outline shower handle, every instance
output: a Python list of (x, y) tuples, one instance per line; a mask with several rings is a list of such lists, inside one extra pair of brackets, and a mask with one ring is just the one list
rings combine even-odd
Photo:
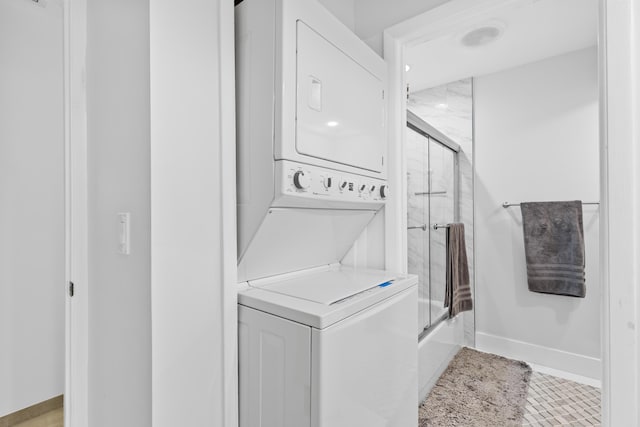
[(410, 226), (406, 228), (408, 229), (423, 229), (421, 230), (426, 231), (427, 227), (427, 224), (421, 224), (423, 225), (415, 226)]

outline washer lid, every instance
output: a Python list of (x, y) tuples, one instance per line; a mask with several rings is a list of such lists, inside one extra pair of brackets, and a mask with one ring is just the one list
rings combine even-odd
[(417, 275), (398, 275), (388, 271), (356, 269), (335, 265), (315, 268), (304, 272), (291, 273), (279, 277), (259, 280), (250, 284), (238, 292), (238, 304), (256, 309), (318, 329), (323, 329), (332, 325), (416, 285)]
[(256, 285), (250, 285), (264, 290), (294, 297), (326, 305), (332, 305), (340, 302), (369, 290), (379, 287), (384, 287), (392, 283), (396, 276), (386, 271), (378, 271), (340, 268), (342, 269), (326, 271), (318, 273), (296, 277), (270, 284)]

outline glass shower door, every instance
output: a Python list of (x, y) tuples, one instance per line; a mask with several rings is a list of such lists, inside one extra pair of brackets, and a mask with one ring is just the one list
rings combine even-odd
[[(439, 321), (447, 316), (448, 310), (444, 306), (446, 279), (446, 225), (454, 222), (458, 219), (457, 177), (458, 173), (457, 158), (457, 145), (442, 135), (438, 136), (438, 131), (408, 111), (406, 150), (407, 172), (407, 238), (408, 272), (418, 276), (418, 334), (422, 335), (425, 331), (435, 326)], [(443, 226), (434, 228), (435, 223)], [(435, 138), (445, 138), (442, 142)], [(435, 132), (435, 137), (430, 132)]]
[(427, 195), (429, 191), (428, 164), (429, 160), (429, 139), (408, 127), (406, 144), (407, 156), (407, 220), (408, 228), (407, 232), (408, 272), (418, 276), (418, 334), (431, 325), (429, 275), (429, 252), (430, 248), (429, 241), (429, 199)]
[(434, 324), (449, 311), (444, 306), (446, 271), (446, 228), (433, 229), (435, 224), (445, 225), (456, 221), (457, 216), (456, 207), (456, 174), (455, 153), (434, 140), (429, 139), (429, 210), (430, 224), (429, 253), (430, 313), (430, 324)]

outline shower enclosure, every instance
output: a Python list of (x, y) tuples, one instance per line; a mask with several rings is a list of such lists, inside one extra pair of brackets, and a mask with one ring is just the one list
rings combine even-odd
[(448, 310), (444, 306), (446, 271), (446, 228), (439, 227), (458, 220), (458, 167), (457, 154), (460, 149), (458, 145), (414, 114), (407, 110), (407, 143), (406, 147), (407, 169), (407, 214), (408, 272), (419, 276), (419, 317), (418, 334), (423, 335), (447, 317)]

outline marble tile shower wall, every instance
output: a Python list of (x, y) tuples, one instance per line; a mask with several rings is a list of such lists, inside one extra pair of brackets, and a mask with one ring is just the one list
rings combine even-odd
[[(474, 227), (473, 202), (473, 112), (472, 79), (470, 78), (410, 94), (408, 108), (414, 113), (459, 144), (461, 148), (458, 158), (459, 162), (459, 203), (460, 221), (465, 224), (466, 240), (472, 291), (475, 291), (474, 274), (473, 231)], [(463, 317), (466, 345), (474, 345), (475, 339), (474, 312), (464, 312)], [(408, 155), (407, 163), (408, 167), (414, 162)]]

